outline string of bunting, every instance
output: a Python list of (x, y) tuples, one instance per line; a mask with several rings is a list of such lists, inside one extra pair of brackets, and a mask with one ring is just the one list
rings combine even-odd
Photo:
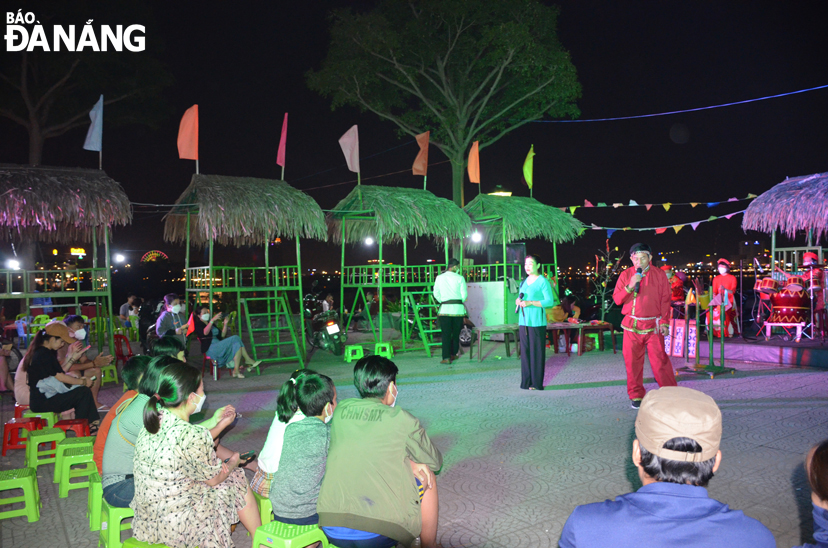
[(610, 238), (616, 231), (655, 231), (656, 234), (664, 234), (668, 229), (673, 229), (677, 235), (680, 230), (686, 226), (691, 226), (695, 232), (700, 224), (717, 220), (722, 218), (730, 220), (733, 216), (746, 212), (742, 210), (718, 217), (716, 216), (711, 216), (706, 219), (698, 221), (680, 224), (671, 225), (656, 227), (637, 228), (627, 227), (607, 227), (599, 226), (593, 223), (591, 224), (590, 229), (595, 230), (607, 230), (607, 238)]
[(711, 202), (689, 202), (673, 203), (669, 202), (654, 204), (639, 204), (634, 200), (630, 200), (628, 204), (620, 203), (610, 203), (599, 202), (595, 206), (588, 200), (584, 200), (584, 205), (568, 206), (559, 208), (565, 212), (568, 210), (573, 215), (578, 208), (603, 208), (610, 207), (614, 208), (629, 207), (645, 207), (649, 211), (652, 207), (657, 206), (664, 207), (665, 211), (669, 211), (671, 207), (689, 205), (694, 208), (700, 205), (704, 205), (710, 209), (723, 203), (751, 200), (757, 197), (757, 195), (750, 193), (744, 198), (739, 198), (733, 197), (725, 201)]

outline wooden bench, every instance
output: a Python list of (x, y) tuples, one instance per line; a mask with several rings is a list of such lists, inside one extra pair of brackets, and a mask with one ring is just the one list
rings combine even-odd
[(471, 360), (473, 356), (473, 352), (475, 341), (478, 341), (478, 360), (482, 362), (482, 343), (484, 334), (503, 334), (506, 348), (507, 357), (511, 356), (509, 339), (511, 334), (516, 345), (517, 356), (520, 357), (520, 346), (518, 342), (518, 334), (519, 328), (518, 324), (503, 324), (499, 325), (474, 327), (469, 353), (469, 359)]
[(571, 354), (571, 340), (570, 331), (577, 331), (578, 349), (578, 356), (582, 355), (584, 350), (585, 336), (585, 332), (597, 332), (598, 336), (598, 346), (600, 351), (604, 351), (603, 331), (610, 331), (614, 355), (617, 351), (615, 336), (616, 331), (614, 325), (609, 323), (594, 325), (588, 323), (576, 324), (565, 322), (555, 322), (547, 324), (547, 332), (551, 332), (551, 341), (554, 353), (558, 353), (558, 332), (563, 331), (568, 356)]

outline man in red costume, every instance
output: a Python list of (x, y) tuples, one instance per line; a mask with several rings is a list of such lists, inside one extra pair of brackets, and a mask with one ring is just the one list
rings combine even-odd
[(663, 265), (661, 268), (665, 273), (670, 283), (671, 291), (671, 301), (681, 301), (683, 304), (685, 300), (685, 294), (682, 280), (677, 276), (674, 273), (673, 267), (669, 265)]
[(624, 331), (622, 351), (627, 372), (627, 390), (633, 409), (638, 409), (645, 394), (643, 383), (643, 369), (644, 355), (646, 351), (656, 381), (660, 387), (677, 385), (672, 364), (665, 351), (664, 336), (669, 335), (669, 320), (671, 313), (671, 294), (670, 283), (663, 271), (650, 266), (652, 254), (651, 248), (646, 244), (639, 243), (631, 246), (630, 253), (633, 267), (625, 270), (618, 279), (613, 295), (615, 303), (622, 306), (624, 317), (621, 326)]
[[(712, 284), (712, 291), (714, 297), (719, 295), (724, 296), (725, 290), (727, 291), (730, 308), (725, 311), (724, 332), (724, 337), (730, 337), (740, 331), (736, 320), (735, 297), (735, 292), (737, 288), (737, 281), (736, 277), (729, 273), (730, 267), (730, 262), (726, 259), (722, 258), (717, 261), (719, 275), (714, 278)], [(714, 326), (722, 323), (718, 316), (719, 307), (712, 308), (714, 337), (720, 337), (720, 329)]]
[(811, 284), (821, 289), (813, 291), (813, 304), (814, 316), (813, 320), (814, 326), (818, 325), (821, 332), (825, 332), (828, 328), (825, 324), (828, 316), (825, 312), (825, 302), (824, 298), (825, 276), (823, 269), (819, 267), (819, 259), (816, 253), (810, 252), (805, 252), (803, 259), (803, 268), (809, 269), (806, 278), (809, 284), (806, 288), (810, 297), (811, 293), (810, 288)]

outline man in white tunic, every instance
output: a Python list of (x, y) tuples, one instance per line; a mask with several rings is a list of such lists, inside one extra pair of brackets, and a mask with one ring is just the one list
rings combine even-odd
[(448, 364), (458, 358), (460, 341), (459, 337), (466, 311), (464, 303), (467, 298), (467, 288), (465, 279), (458, 272), (460, 268), (458, 259), (450, 259), (447, 270), (435, 279), (433, 294), (436, 301), (440, 304), (439, 319), (442, 336), (442, 359), (441, 364)]

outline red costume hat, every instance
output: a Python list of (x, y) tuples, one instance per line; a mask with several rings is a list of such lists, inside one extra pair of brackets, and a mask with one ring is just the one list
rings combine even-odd
[(731, 264), (728, 260), (724, 258), (720, 258), (717, 262), (717, 264), (722, 264), (728, 267), (728, 269), (731, 265)]
[(659, 268), (664, 271), (672, 271), (673, 269), (673, 267), (669, 265), (663, 265)]
[(819, 260), (817, 254), (812, 252), (806, 252), (803, 257), (803, 262), (809, 260), (807, 259), (811, 259), (814, 264), (818, 264)]

